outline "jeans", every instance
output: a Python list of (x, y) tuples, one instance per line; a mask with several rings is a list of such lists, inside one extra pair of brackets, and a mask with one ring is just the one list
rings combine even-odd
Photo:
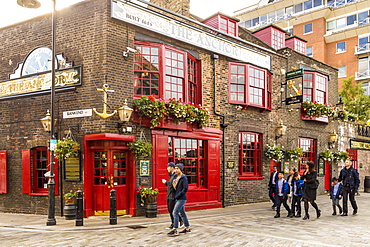
[(275, 201), (275, 186), (273, 183), (269, 189), (269, 196), (272, 202), (273, 202), (273, 206), (275, 207), (276, 206)]
[(343, 213), (348, 213), (348, 195), (353, 209), (356, 210), (358, 209), (355, 199), (355, 191), (350, 189), (351, 188), (347, 186), (343, 186), (343, 190), (342, 188), (343, 194)]
[(291, 211), (287, 203), (287, 198), (283, 198), (283, 196), (277, 196), (279, 195), (275, 196), (276, 213), (279, 215), (280, 215), (280, 208), (282, 203), (283, 205), (288, 212), (289, 213), (291, 213)]
[[(167, 208), (171, 218), (171, 224), (173, 227), (174, 222), (173, 211), (175, 204), (175, 199), (167, 199)], [(182, 220), (181, 218), (179, 219), (180, 225), (182, 224)]]
[(332, 199), (333, 213), (336, 213), (336, 207), (340, 208), (339, 209), (339, 212), (342, 213), (342, 208), (339, 203), (340, 199)]
[(176, 200), (175, 206), (173, 210), (174, 224), (173, 228), (176, 229), (179, 227), (179, 217), (181, 216), (182, 219), (186, 228), (189, 228), (190, 226), (187, 216), (185, 212), (185, 208), (184, 206), (186, 202), (186, 200)]

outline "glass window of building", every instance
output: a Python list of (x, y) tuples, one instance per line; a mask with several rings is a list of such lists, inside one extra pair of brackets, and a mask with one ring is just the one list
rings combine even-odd
[(261, 176), (262, 164), (262, 135), (257, 133), (245, 132), (240, 132), (239, 135), (239, 177), (257, 177)]
[(346, 66), (340, 66), (342, 67), (337, 67), (338, 71), (338, 78), (346, 77)]
[(336, 44), (336, 53), (342, 53), (346, 51), (346, 42), (340, 42)]
[(366, 51), (370, 50), (369, 45), (369, 36), (365, 37), (363, 37), (358, 39), (358, 49), (356, 50), (361, 51)]
[(309, 24), (305, 24), (304, 27), (304, 34), (312, 33), (313, 31), (313, 24), (311, 23), (307, 23)]
[(299, 162), (298, 172), (301, 174), (302, 173), (306, 170), (306, 166), (307, 162), (311, 161), (315, 163), (316, 164), (315, 159), (316, 161), (316, 150), (317, 142), (315, 139), (307, 138), (299, 138), (299, 148), (301, 148), (303, 152), (303, 156), (301, 158)]
[(370, 95), (370, 83), (368, 82), (364, 82), (366, 83), (362, 83), (362, 87), (364, 90), (365, 95)]
[(313, 55), (313, 47), (311, 46), (309, 47), (307, 47), (306, 50), (306, 55), (312, 57)]

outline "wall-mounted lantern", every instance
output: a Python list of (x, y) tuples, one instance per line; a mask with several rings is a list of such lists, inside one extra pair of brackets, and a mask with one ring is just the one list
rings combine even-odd
[(51, 111), (47, 110), (47, 113), (45, 117), (41, 119), (40, 120), (44, 129), (44, 131), (49, 132), (51, 131), (51, 117), (50, 112)]
[(276, 131), (276, 139), (277, 139), (285, 135), (286, 134), (287, 126), (284, 125), (283, 122), (279, 122), (281, 123), (277, 126)]
[(329, 135), (329, 139), (328, 144), (329, 149), (330, 149), (334, 148), (336, 141), (337, 143), (338, 136), (334, 131), (333, 133)]
[(128, 122), (130, 119), (131, 115), (133, 111), (133, 109), (129, 107), (128, 108), (127, 99), (125, 99), (125, 101), (122, 107), (118, 108), (118, 111), (117, 109), (119, 116), (119, 117), (122, 123), (123, 122)]

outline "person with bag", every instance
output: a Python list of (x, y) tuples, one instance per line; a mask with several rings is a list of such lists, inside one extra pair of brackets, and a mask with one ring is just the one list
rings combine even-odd
[(288, 213), (287, 217), (291, 217), (292, 213), (287, 203), (287, 193), (288, 195), (290, 189), (289, 186), (288, 182), (284, 179), (284, 173), (281, 171), (279, 171), (278, 174), (278, 179), (276, 182), (276, 193), (275, 197), (276, 209), (276, 216), (275, 214), (274, 218), (279, 218), (280, 216), (280, 208), (282, 203), (283, 205), (288, 212)]
[[(300, 179), (300, 176), (296, 171), (293, 176), (294, 176), (293, 185), (291, 190), (293, 194), (293, 197), (291, 207), (292, 214), (291, 217), (297, 217), (297, 218), (301, 217), (301, 200), (304, 189), (304, 181)], [(296, 215), (295, 213), (295, 208), (297, 213)]]
[(348, 216), (348, 196), (351, 203), (353, 210), (353, 215), (356, 215), (358, 211), (358, 207), (356, 202), (355, 199), (355, 195), (357, 192), (358, 188), (360, 184), (359, 174), (357, 170), (352, 167), (352, 160), (348, 158), (345, 162), (345, 166), (340, 172), (340, 174), (338, 180), (340, 182), (342, 182), (343, 188), (342, 186), (343, 196), (343, 214), (340, 216)]
[(317, 172), (313, 169), (315, 169), (315, 165), (312, 161), (308, 161), (306, 165), (306, 169), (301, 177), (302, 180), (304, 180), (304, 191), (302, 197), (302, 198), (304, 202), (305, 215), (303, 219), (304, 220), (310, 219), (309, 218), (309, 212), (308, 214), (309, 208), (309, 202), (314, 207), (316, 211), (317, 217), (318, 219), (321, 215), (321, 211), (318, 207), (318, 206), (315, 202), (318, 185), (317, 176)]

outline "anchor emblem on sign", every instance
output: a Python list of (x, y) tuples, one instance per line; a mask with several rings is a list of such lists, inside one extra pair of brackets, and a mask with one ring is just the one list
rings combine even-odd
[(288, 88), (292, 88), (296, 94), (294, 95), (290, 94), (290, 97), (294, 97), (298, 96), (302, 94), (302, 86), (303, 85), (299, 84), (299, 89), (297, 89), (295, 85), (295, 81), (291, 80), (290, 80), (286, 83), (288, 84)]
[(96, 108), (93, 108), (93, 111), (99, 116), (103, 118), (107, 118), (112, 116), (116, 114), (117, 112), (117, 110), (114, 110), (114, 112), (110, 114), (107, 113), (107, 105), (108, 93), (113, 92), (115, 91), (113, 90), (108, 90), (109, 86), (108, 84), (104, 84), (102, 89), (97, 89), (97, 91), (102, 91), (104, 92), (103, 109), (103, 113), (101, 113), (97, 112)]

